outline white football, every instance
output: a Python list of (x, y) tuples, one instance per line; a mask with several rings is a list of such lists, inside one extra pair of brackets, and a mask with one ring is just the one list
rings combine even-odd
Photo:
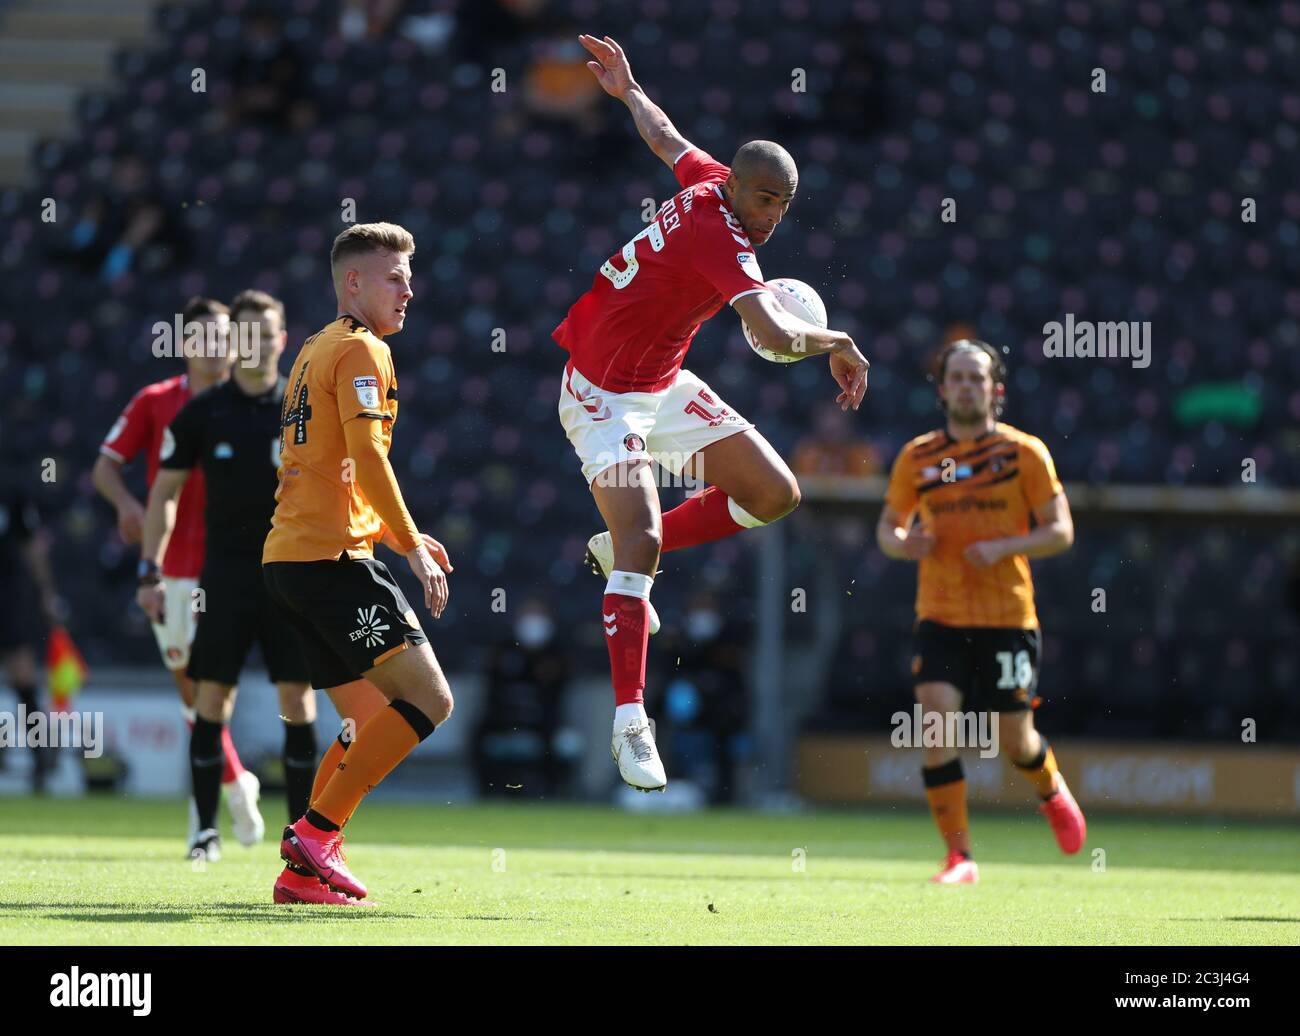
[[(805, 321), (822, 328), (827, 327), (826, 307), (818, 294), (810, 285), (796, 279), (783, 277), (768, 281), (768, 286), (774, 290), (778, 300), (785, 310)], [(760, 345), (749, 327), (742, 320), (742, 331), (746, 340), (755, 353), (767, 361), (779, 363), (789, 363), (805, 358), (807, 353), (790, 356), (777, 354)]]

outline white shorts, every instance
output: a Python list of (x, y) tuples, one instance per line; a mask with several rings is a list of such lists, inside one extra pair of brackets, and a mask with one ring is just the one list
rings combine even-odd
[(151, 624), (165, 666), (170, 670), (184, 670), (188, 664), (191, 644), (194, 638), (197, 624), (197, 613), (193, 606), (192, 593), (198, 586), (198, 580), (169, 577), (162, 577), (161, 584), (164, 589), (164, 622)]
[(593, 384), (571, 366), (567, 366), (562, 382), (558, 411), (562, 425), (581, 462), (583, 474), (590, 485), (601, 472), (614, 465), (633, 459), (651, 459), (676, 476), (680, 476), (693, 455), (708, 445), (755, 426), (730, 408), (704, 381), (683, 368), (669, 387), (657, 392), (610, 393)]

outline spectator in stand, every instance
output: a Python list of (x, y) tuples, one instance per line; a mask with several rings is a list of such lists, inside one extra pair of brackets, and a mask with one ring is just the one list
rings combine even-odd
[(838, 405), (828, 403), (816, 406), (813, 419), (813, 434), (798, 442), (793, 456), (792, 467), (796, 475), (837, 475), (863, 477), (879, 473), (881, 469), (879, 457), (870, 443), (858, 437), (853, 416), (840, 410)]
[[(40, 710), (37, 645), (41, 637), (34, 611), (50, 626), (60, 622), (66, 607), (59, 598), (49, 561), (49, 541), (36, 506), (33, 489), (39, 484), (39, 467), (35, 456), (16, 456), (7, 451), (0, 464), (0, 584), (5, 590), (0, 596), (0, 654), (5, 680), (29, 715)], [(42, 792), (56, 757), (50, 749), (36, 749), (32, 774), (33, 791)], [(0, 747), (0, 768), (6, 763), (8, 753)], [(36, 591), (38, 609), (32, 609), (32, 589)]]

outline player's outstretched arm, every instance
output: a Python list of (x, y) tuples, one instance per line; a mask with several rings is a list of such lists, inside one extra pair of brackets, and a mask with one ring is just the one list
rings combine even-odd
[(843, 410), (859, 408), (867, 388), (869, 363), (847, 333), (817, 326), (800, 319), (782, 308), (769, 292), (755, 291), (735, 299), (733, 307), (763, 347), (773, 352), (798, 358), (825, 353), (830, 355), (830, 370), (841, 390), (836, 400)]
[(892, 506), (887, 504), (883, 507), (877, 526), (877, 543), (883, 553), (894, 560), (919, 560), (930, 553), (934, 547), (935, 537), (917, 520), (907, 524)]
[(595, 59), (586, 63), (605, 91), (625, 103), (630, 110), (639, 134), (655, 154), (671, 169), (682, 154), (692, 146), (676, 129), (666, 114), (652, 102), (632, 76), (629, 63), (620, 45), (608, 35), (603, 40), (582, 33), (578, 39)]
[(963, 552), (966, 559), (978, 567), (986, 567), (997, 563), (1007, 556), (1022, 555), (1030, 559), (1041, 559), (1065, 552), (1074, 542), (1074, 530), (1071, 512), (1064, 492), (1058, 494), (1033, 510), (1036, 527), (1024, 535), (974, 542)]

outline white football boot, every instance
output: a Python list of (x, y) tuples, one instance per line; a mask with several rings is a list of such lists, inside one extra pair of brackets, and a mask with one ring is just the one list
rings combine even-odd
[[(613, 568), (614, 559), (611, 534), (607, 531), (595, 535), (589, 539), (587, 555), (585, 561), (592, 567), (592, 571), (607, 580)], [(648, 612), (648, 626), (650, 635), (656, 634), (660, 628), (660, 620), (652, 603), (647, 600)]]
[(623, 727), (615, 732), (611, 744), (611, 753), (619, 768), (620, 775), (626, 784), (641, 791), (664, 790), (667, 782), (666, 774), (657, 750), (652, 730), (647, 723), (637, 722)]
[(246, 847), (251, 847), (263, 839), (265, 832), (265, 823), (258, 808), (260, 793), (260, 781), (252, 771), (244, 770), (234, 780), (223, 785), (226, 795), (226, 802), (231, 814), (233, 832), (237, 840)]

